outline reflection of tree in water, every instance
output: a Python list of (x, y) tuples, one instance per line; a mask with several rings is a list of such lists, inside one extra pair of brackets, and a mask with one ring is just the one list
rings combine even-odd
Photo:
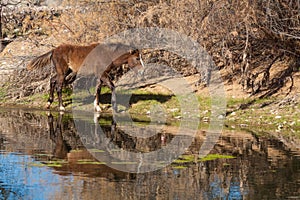
[[(148, 199), (162, 198), (167, 196), (171, 199), (261, 199), (266, 196), (270, 199), (276, 199), (299, 194), (296, 182), (300, 179), (299, 170), (299, 159), (291, 156), (291, 151), (280, 141), (273, 137), (258, 136), (254, 134), (225, 131), (211, 153), (225, 155), (234, 155), (236, 159), (220, 159), (196, 163), (191, 162), (183, 165), (184, 169), (177, 169), (172, 165), (156, 171), (142, 174), (134, 174), (122, 172), (113, 169), (105, 165), (79, 164), (79, 160), (87, 159), (92, 161), (96, 159), (83, 147), (81, 140), (97, 143), (104, 139), (119, 147), (131, 151), (152, 151), (165, 145), (161, 142), (162, 136), (167, 137), (166, 144), (172, 140), (172, 134), (162, 133), (147, 139), (140, 138), (131, 136), (125, 133), (116, 126), (109, 124), (109, 117), (105, 119), (107, 123), (103, 126), (100, 119), (100, 125), (103, 130), (97, 141), (95, 135), (87, 135), (85, 139), (79, 137), (71, 114), (59, 115), (55, 113), (49, 116), (22, 111), (0, 113), (0, 131), (1, 135), (0, 144), (2, 150), (16, 152), (20, 151), (25, 152), (37, 160), (44, 161), (64, 159), (68, 162), (60, 167), (53, 167), (57, 173), (63, 175), (71, 173), (76, 174), (80, 173), (93, 177), (93, 181), (82, 179), (85, 187), (81, 189), (81, 194), (91, 198), (104, 197), (129, 198), (133, 196)], [(196, 138), (187, 152), (196, 155), (203, 141), (202, 132)], [(38, 155), (35, 153), (48, 153), (53, 154), (47, 157)], [(99, 184), (106, 189), (99, 192)]]

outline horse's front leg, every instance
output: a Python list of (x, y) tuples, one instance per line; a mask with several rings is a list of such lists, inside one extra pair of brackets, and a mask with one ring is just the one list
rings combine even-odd
[(115, 88), (114, 84), (108, 79), (107, 78), (106, 84), (110, 89), (112, 93), (111, 101), (112, 107), (114, 112), (118, 112), (117, 107), (116, 97)]
[(101, 86), (102, 88), (103, 81), (100, 79), (98, 79), (98, 82), (96, 88), (95, 98), (94, 103), (94, 107), (95, 111), (100, 112), (101, 112), (101, 109), (99, 103), (100, 105)]
[(51, 78), (50, 81), (50, 89), (49, 96), (46, 107), (48, 109), (50, 109), (50, 107), (54, 99), (54, 91), (56, 87), (57, 76), (55, 76)]
[(59, 104), (59, 109), (62, 111), (66, 110), (65, 109), (63, 105), (62, 96), (62, 90), (64, 78), (64, 76), (59, 76), (57, 79), (57, 92)]

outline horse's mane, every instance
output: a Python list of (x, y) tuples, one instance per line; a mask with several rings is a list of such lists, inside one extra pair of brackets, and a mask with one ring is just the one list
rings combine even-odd
[(125, 44), (118, 42), (116, 43), (109, 43), (99, 44), (102, 45), (108, 49), (110, 53), (111, 51), (112, 53), (117, 52), (115, 53), (119, 52), (128, 52), (138, 50), (137, 48), (136, 48), (132, 45)]

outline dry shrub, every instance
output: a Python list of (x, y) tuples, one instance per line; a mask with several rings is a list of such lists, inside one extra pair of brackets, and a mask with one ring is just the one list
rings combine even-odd
[[(43, 21), (48, 27), (46, 33), (53, 37), (60, 43), (68, 43), (85, 44), (102, 40), (106, 37), (130, 28), (141, 27), (155, 27), (168, 28), (188, 36), (199, 42), (210, 53), (218, 68), (226, 72), (224, 79), (229, 82), (239, 82), (246, 92), (263, 96), (268, 96), (275, 93), (289, 82), (292, 89), (293, 83), (293, 76), (299, 71), (300, 37), (299, 1), (289, 0), (264, 1), (258, 0), (208, 0), (204, 1), (194, 0), (179, 1), (175, 0), (156, 0), (142, 1), (138, 0), (122, 1), (102, 1), (94, 0), (90, 1), (84, 0), (79, 1), (71, 0), (64, 0), (62, 5), (64, 9), (58, 15)], [(176, 55), (167, 52), (157, 51), (148, 53), (147, 57), (149, 61), (164, 62), (187, 76), (196, 72), (191, 65)]]

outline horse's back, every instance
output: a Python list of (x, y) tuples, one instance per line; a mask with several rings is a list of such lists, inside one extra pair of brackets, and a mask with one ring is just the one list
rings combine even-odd
[(62, 44), (55, 49), (53, 55), (53, 59), (55, 59), (59, 60), (60, 63), (64, 69), (66, 64), (68, 68), (72, 69), (72, 71), (77, 72), (79, 69), (84, 60), (87, 56), (96, 46), (96, 44), (89, 45), (87, 46), (83, 46), (67, 44)]

